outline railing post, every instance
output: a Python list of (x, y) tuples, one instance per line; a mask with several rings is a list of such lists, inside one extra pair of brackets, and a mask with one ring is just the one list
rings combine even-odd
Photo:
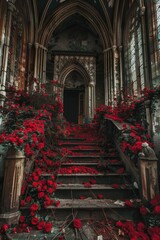
[(20, 213), (19, 210), (19, 200), (23, 178), (24, 168), (24, 160), (25, 158), (23, 152), (17, 150), (13, 148), (10, 148), (8, 152), (5, 161), (4, 176), (4, 180), (2, 194), (2, 198), (0, 216), (0, 223), (16, 224), (18, 221)]
[[(143, 150), (142, 154), (139, 157), (139, 164), (140, 176), (141, 192), (142, 198), (146, 200), (150, 200), (154, 198), (159, 192), (158, 181), (158, 167), (157, 162), (158, 160), (155, 154), (154, 153), (153, 149), (152, 149), (148, 146), (144, 148), (146, 148), (150, 149), (150, 153), (147, 157), (147, 154), (143, 154), (144, 152)], [(144, 144), (148, 145), (149, 144), (145, 143), (141, 145), (143, 149)]]

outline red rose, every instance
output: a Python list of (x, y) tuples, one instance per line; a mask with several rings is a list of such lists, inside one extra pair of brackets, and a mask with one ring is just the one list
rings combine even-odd
[(131, 207), (133, 207), (133, 203), (129, 200), (125, 200), (125, 205)]
[(37, 211), (39, 207), (38, 204), (35, 203), (31, 205), (30, 210), (33, 211)]
[(9, 225), (7, 224), (5, 224), (1, 226), (1, 231), (0, 232), (3, 233), (7, 232), (8, 228), (9, 230)]
[(73, 221), (73, 224), (74, 228), (79, 229), (83, 226), (82, 225), (81, 220), (77, 218), (76, 220), (76, 217)]
[(25, 197), (27, 198), (25, 199), (28, 204), (32, 199), (32, 197), (31, 196), (27, 196), (29, 197)]
[(39, 221), (40, 220), (36, 217), (33, 217), (31, 221), (32, 225), (37, 225)]
[(156, 214), (160, 214), (160, 205), (156, 205), (158, 206), (155, 206), (153, 212)]
[(122, 228), (123, 224), (121, 221), (117, 221), (119, 222), (116, 222), (116, 226), (120, 228)]
[(51, 231), (53, 224), (50, 222), (46, 223), (45, 222), (44, 231), (46, 233), (52, 232)]
[(98, 194), (97, 197), (99, 199), (103, 199), (103, 194)]
[(42, 230), (44, 227), (45, 226), (45, 222), (43, 221), (42, 221), (37, 224), (37, 228), (38, 230)]
[(26, 203), (25, 200), (21, 200), (20, 202), (20, 206), (23, 207), (27, 204)]
[(38, 195), (38, 199), (43, 198), (45, 196), (44, 192), (39, 192)]
[(60, 205), (60, 201), (58, 201), (60, 200), (56, 201), (56, 207), (59, 207)]
[(143, 215), (147, 215), (148, 211), (147, 210), (143, 205), (141, 208), (140, 206), (140, 213)]
[(23, 223), (25, 220), (25, 216), (21, 215), (19, 219), (20, 223)]
[(119, 185), (117, 184), (112, 184), (111, 187), (114, 188), (119, 188)]

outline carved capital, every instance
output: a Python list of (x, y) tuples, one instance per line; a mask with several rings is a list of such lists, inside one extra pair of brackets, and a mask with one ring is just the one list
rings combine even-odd
[(120, 53), (121, 51), (122, 53), (123, 46), (119, 46), (118, 48)]
[(144, 16), (144, 15), (146, 8), (147, 7), (143, 6), (141, 7), (140, 8), (140, 16)]
[(35, 48), (38, 49), (39, 45), (39, 43), (35, 43)]

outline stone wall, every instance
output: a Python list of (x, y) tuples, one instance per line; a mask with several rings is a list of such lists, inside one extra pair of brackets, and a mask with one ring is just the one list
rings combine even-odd
[(47, 67), (47, 81), (52, 80), (54, 75), (53, 70), (54, 69), (53, 56), (55, 52), (67, 52), (75, 54), (76, 52), (81, 53), (86, 55), (91, 53), (96, 55), (96, 105), (103, 104), (104, 102), (104, 89), (103, 58), (103, 49), (98, 36), (92, 32), (87, 29), (83, 28), (79, 26), (73, 26), (64, 30), (60, 33), (56, 34), (54, 33), (48, 45)]
[(160, 97), (158, 101), (156, 104), (156, 108), (153, 118), (153, 132), (154, 136), (153, 136), (155, 148), (156, 153), (160, 161)]

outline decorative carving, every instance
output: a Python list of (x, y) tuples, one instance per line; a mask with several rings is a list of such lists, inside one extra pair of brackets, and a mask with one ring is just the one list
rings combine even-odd
[(157, 159), (154, 151), (149, 145), (147, 142), (143, 142), (145, 143), (142, 143), (142, 151), (143, 152), (139, 153), (140, 158), (141, 157), (151, 158), (149, 159), (152, 160)]
[(84, 67), (84, 68), (88, 73), (88, 74), (90, 77), (91, 81), (95, 82), (96, 64), (96, 60), (94, 56), (82, 56), (76, 55), (78, 56), (62, 55), (56, 55), (54, 58), (54, 78), (57, 79), (58, 79), (60, 74), (66, 67), (76, 63), (79, 64)]

